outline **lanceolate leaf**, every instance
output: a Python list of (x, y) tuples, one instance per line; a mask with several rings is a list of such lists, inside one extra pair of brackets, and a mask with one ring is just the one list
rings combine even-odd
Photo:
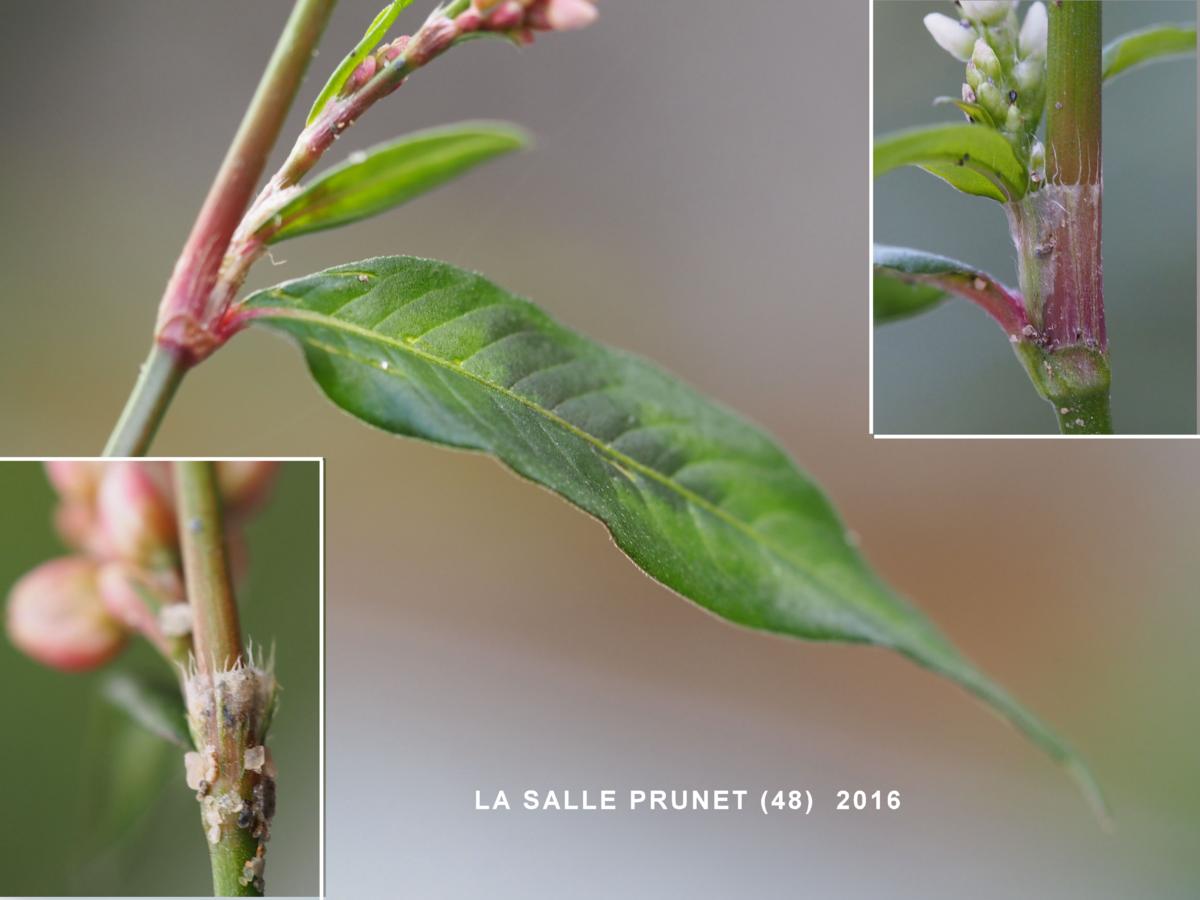
[(1028, 321), (1021, 298), (991, 276), (967, 264), (946, 257), (917, 250), (877, 244), (873, 248), (874, 264), (874, 322), (880, 324), (921, 312), (935, 305), (949, 293), (971, 300), (991, 315), (1011, 337), (1019, 337)]
[(619, 547), (653, 578), (729, 621), (753, 628), (809, 639), (868, 643), (895, 649), (979, 695), (1094, 790), (1080, 761), (1049, 730), (961, 657), (924, 617), (882, 583), (867, 566), (822, 491), (761, 431), (637, 357), (599, 345), (555, 323), (537, 308), (478, 276), (432, 261), (393, 256), (339, 267), (256, 293), (246, 301), (243, 314), (300, 342), (315, 380), (333, 401), (354, 415), (389, 432), (490, 453), (523, 476), (549, 488), (605, 523)]
[(331, 99), (337, 95), (354, 71), (382, 40), (395, 20), (404, 9), (411, 4), (412, 0), (395, 0), (379, 12), (362, 38), (354, 48), (342, 61), (329, 78), (316, 99), (305, 123), (311, 126)]
[(322, 174), (288, 202), (263, 228), (269, 243), (347, 224), (385, 211), (406, 202), (451, 180), (472, 168), (496, 157), (523, 148), (528, 142), (525, 134), (515, 127), (499, 123), (478, 122), (461, 124), (418, 132), (354, 155), (346, 162)]
[(1196, 49), (1196, 25), (1178, 25), (1168, 24), (1153, 26), (1124, 35), (1114, 40), (1104, 48), (1102, 58), (1102, 77), (1107, 81), (1124, 72), (1143, 64), (1194, 53)]
[(924, 168), (963, 192), (988, 197), (1003, 202), (1021, 197), (1027, 190), (1028, 176), (1009, 144), (999, 133), (988, 128), (967, 123), (917, 128), (893, 133), (877, 138), (874, 145), (874, 173), (877, 177), (901, 166), (912, 165)]
[(102, 694), (109, 703), (122, 710), (136, 723), (146, 730), (169, 742), (190, 750), (192, 746), (192, 740), (186, 724), (186, 716), (182, 699), (177, 685), (157, 683), (129, 672), (117, 672), (106, 679), (102, 685)]

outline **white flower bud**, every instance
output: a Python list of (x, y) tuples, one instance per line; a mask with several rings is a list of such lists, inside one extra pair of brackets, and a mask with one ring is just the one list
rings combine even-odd
[(1035, 183), (1044, 181), (1045, 175), (1045, 148), (1041, 141), (1035, 141), (1032, 146), (1030, 152), (1030, 174), (1031, 178)]
[(971, 86), (967, 83), (962, 83), (961, 99), (966, 103), (976, 103), (976, 95)]
[(1045, 67), (1044, 59), (1037, 58), (1023, 60), (1016, 65), (1013, 70), (1013, 77), (1018, 89), (1024, 94), (1035, 92), (1041, 85), (1044, 77)]
[(995, 24), (1003, 20), (1013, 6), (1013, 0), (960, 0), (960, 5), (964, 15), (973, 22), (990, 25)]
[(939, 13), (929, 13), (923, 19), (925, 26), (938, 45), (957, 59), (964, 62), (970, 58), (976, 35), (974, 30), (968, 24)]
[(1017, 105), (1015, 103), (1009, 106), (1005, 121), (1005, 130), (1014, 134), (1020, 133), (1023, 129), (1023, 118)]
[(1020, 30), (1018, 44), (1021, 58), (1027, 58), (1033, 56), (1044, 58), (1046, 53), (1048, 23), (1046, 7), (1040, 0), (1031, 5), (1027, 11), (1025, 18)]
[(991, 116), (995, 122), (1000, 123), (1006, 121), (1009, 105), (1007, 99), (996, 85), (990, 82), (983, 82), (977, 91), (978, 101)]
[(986, 41), (981, 38), (975, 41), (970, 60), (980, 72), (989, 79), (997, 79), (1001, 73), (999, 60), (992, 48)]

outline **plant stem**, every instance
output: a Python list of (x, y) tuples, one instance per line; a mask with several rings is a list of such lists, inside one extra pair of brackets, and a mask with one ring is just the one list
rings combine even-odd
[(220, 341), (209, 300), (229, 242), (250, 200), (318, 40), (337, 0), (297, 0), (236, 134), (187, 239), (160, 304), (151, 362), (156, 362), (160, 347), (173, 360), (168, 377), (139, 378), (109, 445), (129, 453), (144, 452), (185, 371), (206, 356)]
[[(198, 690), (214, 698), (210, 705), (220, 707), (214, 687), (218, 674), (229, 670), (242, 659), (241, 639), (237, 608), (231, 585), (225, 548), (223, 524), (214, 465), (208, 461), (177, 461), (173, 465), (182, 559), (188, 600), (193, 610), (193, 634)], [(255, 857), (259, 842), (244, 828), (217, 827), (216, 839), (208, 838), (215, 896), (258, 896), (262, 893), (251, 883), (242, 883), (245, 863)], [(218, 713), (193, 728), (197, 749), (212, 756), (221, 778), (209, 787), (209, 799), (217, 800), (226, 796), (247, 802), (249, 789), (228, 775), (240, 770), (244, 746), (221, 728), (223, 715)], [(213, 824), (204, 818), (202, 802), (202, 823), (207, 837)]]
[(1099, 184), (1101, 175), (1101, 3), (1097, 0), (1063, 0), (1050, 3), (1047, 54), (1047, 175), (1049, 181), (1067, 184)]
[(237, 608), (227, 564), (219, 495), (213, 462), (184, 460), (174, 462), (182, 559), (188, 598), (194, 609), (193, 635), (197, 667), (202, 674), (231, 667), (240, 659), (242, 645)]
[(1050, 3), (1047, 51), (1047, 177), (1044, 186), (1007, 207), (1031, 330), (1015, 348), (1040, 394), (1053, 405), (1063, 434), (1111, 434), (1112, 424), (1109, 403), (1110, 374), (1103, 299), (1101, 247), (1102, 201), (1100, 3), (1096, 0), (1065, 0)]
[(145, 454), (186, 370), (184, 363), (173, 349), (155, 344), (140, 370), (138, 379), (103, 452), (103, 456), (140, 456)]

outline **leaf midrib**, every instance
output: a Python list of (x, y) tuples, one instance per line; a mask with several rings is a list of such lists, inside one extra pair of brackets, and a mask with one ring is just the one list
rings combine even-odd
[[(521, 405), (584, 441), (605, 456), (659, 484), (741, 532), (787, 563), (796, 576), (827, 592), (835, 590), (819, 578), (803, 571), (803, 564), (784, 548), (746, 523), (670, 478), (621, 452), (534, 402), (447, 361), (404, 342), (349, 322), (304, 310), (258, 307), (245, 310), (255, 319), (282, 318), (309, 322), (379, 342), (447, 371), (452, 372)], [(404, 378), (400, 372), (380, 368), (374, 360), (365, 359), (351, 352), (306, 336), (301, 339), (326, 352), (352, 360), (390, 377)], [(295, 301), (299, 299), (276, 289), (271, 293)]]

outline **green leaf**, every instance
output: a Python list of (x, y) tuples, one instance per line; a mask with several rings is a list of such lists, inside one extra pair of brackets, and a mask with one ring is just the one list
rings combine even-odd
[(342, 266), (258, 292), (247, 299), (241, 314), (300, 342), (315, 380), (336, 405), (387, 432), (489, 453), (521, 475), (555, 492), (603, 522), (620, 548), (651, 577), (727, 620), (748, 627), (801, 638), (868, 643), (893, 649), (974, 691), (1059, 761), (1073, 769), (1095, 797), (1086, 769), (1058, 738), (965, 660), (923, 616), (874, 576), (822, 491), (762, 431), (637, 357), (595, 343), (555, 323), (539, 309), (480, 277), (438, 262), (393, 256)]
[(80, 750), (81, 782), (78, 810), (68, 810), (63, 820), (72, 822), (74, 833), (67, 842), (80, 881), (86, 885), (90, 871), (112, 861), (109, 855), (125, 851), (150, 821), (152, 810), (172, 774), (183, 782), (181, 754), (166, 743), (142, 728), (109, 704), (98, 702), (90, 715)]
[(378, 214), (408, 201), (447, 182), (484, 162), (527, 146), (529, 140), (523, 131), (504, 123), (474, 122), (421, 131), (351, 156), (348, 161), (329, 170), (304, 187), (263, 226), (268, 242), (272, 243), (316, 231), (340, 226)]
[(995, 123), (991, 115), (981, 104), (968, 102), (951, 96), (939, 96), (933, 100), (933, 105), (953, 105), (969, 117), (991, 128), (995, 128)]
[(1120, 74), (1140, 65), (1194, 53), (1196, 49), (1196, 26), (1191, 24), (1167, 24), (1153, 26), (1123, 35), (1105, 46), (1102, 57), (1102, 77), (1105, 82)]
[(946, 298), (947, 292), (939, 288), (929, 285), (911, 282), (898, 277), (893, 273), (876, 267), (873, 274), (873, 323), (879, 325), (906, 318), (927, 310), (937, 305)]
[(128, 672), (116, 672), (105, 679), (101, 687), (102, 695), (109, 703), (125, 712), (133, 721), (149, 732), (171, 743), (188, 750), (194, 747), (187, 727), (184, 703), (177, 684), (157, 681)]
[(964, 123), (917, 128), (893, 133), (877, 138), (874, 145), (874, 173), (877, 177), (901, 166), (914, 165), (926, 169), (965, 193), (988, 197), (1003, 202), (1020, 198), (1026, 192), (1028, 176), (1007, 140), (997, 132), (981, 125)]
[(1027, 321), (1021, 297), (988, 274), (970, 265), (947, 257), (912, 249), (876, 244), (873, 249), (874, 322), (881, 324), (922, 312), (937, 304), (950, 293), (971, 300), (995, 318), (1010, 335), (1019, 336)]
[(337, 67), (318, 95), (307, 117), (306, 124), (311, 125), (317, 118), (331, 99), (339, 93), (352, 73), (375, 48), (383, 38), (400, 13), (411, 4), (412, 0), (395, 0), (379, 12), (368, 28), (363, 37)]

